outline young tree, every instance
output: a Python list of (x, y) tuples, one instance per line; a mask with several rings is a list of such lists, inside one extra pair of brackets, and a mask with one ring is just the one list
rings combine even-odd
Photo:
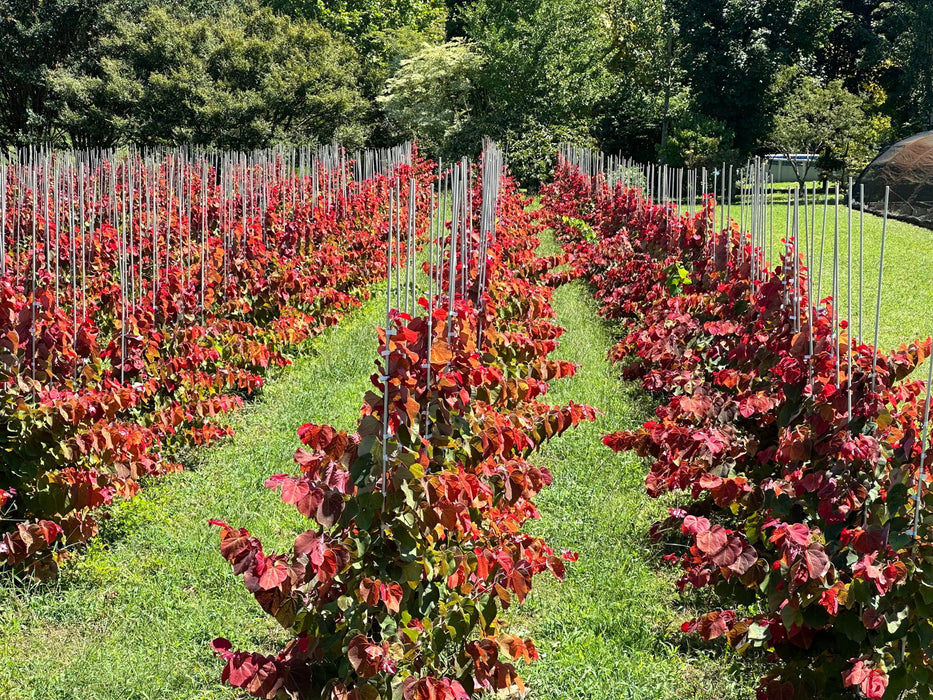
[(378, 102), (394, 126), (395, 135), (404, 138), (417, 139), (426, 153), (437, 154), (456, 131), (460, 129), (468, 116), (470, 95), (482, 59), (467, 42), (457, 39), (441, 45), (428, 45), (410, 59), (403, 61), (395, 75), (387, 81), (385, 89)]
[(839, 166), (844, 175), (852, 170), (854, 164), (865, 159), (874, 144), (878, 126), (869, 113), (869, 105), (865, 99), (846, 90), (841, 80), (831, 81), (824, 85), (817, 79), (803, 74), (798, 70), (784, 70), (778, 81), (773, 94), (777, 106), (772, 129), (767, 139), (768, 146), (787, 157), (798, 181), (802, 186), (813, 164), (808, 160), (801, 164), (790, 156), (800, 153), (819, 155), (823, 170)]

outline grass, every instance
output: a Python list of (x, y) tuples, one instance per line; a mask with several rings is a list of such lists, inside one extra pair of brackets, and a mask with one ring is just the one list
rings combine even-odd
[(296, 428), (304, 422), (330, 423), (344, 429), (353, 427), (374, 366), (376, 343), (374, 326), (383, 323), (384, 294), (376, 294), (369, 302), (313, 342), (314, 354), (300, 358), (281, 376), (268, 382), (261, 398), (231, 419), (237, 431), (231, 442), (200, 452), (200, 463), (190, 471), (166, 477), (133, 500), (118, 505), (86, 555), (77, 558), (56, 583), (29, 588), (7, 580), (0, 588), (0, 697), (12, 700), (140, 700), (148, 698), (198, 700), (243, 697), (219, 684), (220, 660), (213, 658), (208, 644), (215, 636), (227, 636), (235, 645), (254, 650), (277, 651), (285, 635), (271, 617), (264, 614), (219, 554), (217, 529), (206, 525), (211, 517), (249, 528), (270, 549), (289, 547), (296, 533), (304, 529), (302, 517), (262, 484), (270, 474), (296, 470), (291, 457), (297, 445)]
[(658, 555), (645, 535), (652, 522), (665, 514), (667, 504), (648, 498), (644, 491), (645, 464), (634, 454), (614, 454), (600, 443), (605, 433), (638, 425), (651, 413), (645, 396), (621, 379), (605, 357), (613, 340), (608, 329), (596, 314), (596, 304), (583, 283), (576, 282), (556, 290), (554, 304), (559, 323), (567, 329), (557, 355), (582, 365), (576, 377), (554, 383), (548, 399), (551, 403), (586, 402), (605, 412), (596, 422), (581, 426), (547, 445), (537, 458), (554, 472), (555, 482), (537, 497), (542, 517), (533, 529), (557, 549), (567, 548), (579, 553), (579, 561), (569, 564), (564, 583), (541, 576), (525, 606), (511, 614), (512, 631), (534, 637), (542, 657), (523, 672), (535, 698), (552, 700), (638, 698), (706, 698), (719, 700), (750, 696), (754, 673), (742, 681), (719, 652), (686, 649), (678, 626), (691, 613), (674, 588), (672, 571), (657, 567)]

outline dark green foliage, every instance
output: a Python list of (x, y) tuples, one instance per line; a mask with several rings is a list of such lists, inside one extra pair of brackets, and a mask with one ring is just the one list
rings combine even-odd
[(104, 52), (89, 70), (75, 71), (64, 68), (51, 71), (48, 85), (60, 104), (58, 117), (73, 142), (106, 143), (129, 141), (144, 144), (196, 143), (231, 148), (255, 148), (282, 141), (303, 142), (329, 141), (336, 138), (361, 144), (364, 136), (358, 122), (365, 107), (356, 84), (359, 68), (356, 54), (349, 45), (334, 37), (317, 24), (275, 16), (270, 9), (247, 5), (246, 9), (226, 9), (219, 16), (190, 20), (158, 7), (148, 9), (135, 19), (120, 19), (112, 35), (103, 42)]
[(839, 0), (837, 22), (827, 38), (816, 50), (816, 63), (824, 77), (829, 80), (842, 79), (849, 91), (859, 91), (872, 82), (877, 82), (883, 71), (882, 62), (885, 56), (884, 38), (875, 31), (875, 18), (879, 7), (883, 4), (882, 0)]
[(881, 2), (875, 15), (877, 26), (886, 43), (889, 60), (884, 78), (890, 99), (886, 106), (896, 124), (903, 125), (899, 130), (903, 136), (917, 131), (933, 129), (933, 5), (927, 0), (898, 0), (894, 2)]
[[(5, 0), (0, 7), (0, 147), (54, 140), (59, 132), (49, 103), (53, 98), (46, 76), (51, 69), (62, 66), (78, 71), (98, 48), (100, 36), (110, 28), (110, 3), (106, 0)], [(125, 3), (130, 11), (137, 3)]]
[(807, 62), (832, 28), (835, 15), (835, 0), (676, 0), (672, 7), (680, 26), (680, 40), (684, 45), (682, 63), (699, 110), (704, 114), (727, 125), (735, 135), (736, 146), (744, 154), (759, 146), (770, 125), (771, 116), (767, 99), (768, 91), (781, 67)]
[(547, 175), (553, 154), (560, 141), (587, 139), (598, 117), (599, 106), (611, 92), (611, 80), (606, 59), (610, 50), (609, 38), (601, 29), (599, 12), (594, 3), (573, 3), (560, 0), (521, 0), (514, 2), (499, 0), (481, 0), (463, 11), (464, 27), (485, 62), (477, 77), (473, 98), (471, 123), (464, 129), (460, 142), (451, 145), (460, 148), (484, 135), (499, 139), (509, 148), (512, 171), (527, 184)]
[(380, 145), (395, 144), (394, 135), (374, 101), (383, 92), (386, 82), (400, 66), (402, 61), (416, 55), (425, 44), (437, 44), (443, 41), (445, 9), (444, 0), (261, 0), (264, 4), (289, 17), (318, 22), (337, 36), (343, 37), (359, 53), (362, 70), (359, 81), (361, 93), (368, 104), (366, 121), (371, 127), (372, 139)]
[(0, 89), (5, 97), (0, 106), (0, 146), (48, 142), (60, 145), (110, 145), (122, 142), (146, 144), (190, 143), (247, 149), (279, 142), (326, 142), (336, 138), (352, 145), (365, 141), (365, 103), (359, 88), (361, 69), (358, 54), (349, 43), (313, 22), (277, 15), (256, 3), (184, 2), (176, 7), (91, 0), (61, 0), (39, 3), (14, 2), (9, 15), (0, 18), (0, 53), (4, 70), (0, 71)]

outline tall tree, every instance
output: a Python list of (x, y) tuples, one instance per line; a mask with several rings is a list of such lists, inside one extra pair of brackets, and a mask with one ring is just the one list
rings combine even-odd
[(377, 98), (383, 92), (387, 80), (391, 78), (405, 60), (413, 57), (427, 45), (438, 45), (444, 41), (446, 9), (445, 0), (261, 0), (277, 12), (293, 18), (315, 21), (348, 41), (361, 56), (360, 91), (369, 105), (365, 119), (369, 125), (370, 141), (373, 145), (382, 146), (393, 145), (395, 135), (383, 112), (379, 109)]
[(416, 139), (424, 154), (437, 155), (463, 126), (469, 115), (469, 100), (482, 59), (467, 42), (456, 39), (441, 45), (428, 45), (413, 57), (402, 62), (400, 69), (387, 81), (385, 92), (377, 99), (394, 126), (393, 133), (397, 140)]
[(593, 2), (569, 2), (561, 0), (479, 0), (463, 12), (466, 33), (475, 44), (484, 62), (478, 76), (472, 107), (472, 123), (462, 132), (463, 143), (478, 144), (480, 137), (487, 135), (503, 141), (512, 151), (511, 163), (528, 180), (548, 171), (558, 144), (562, 139), (577, 140), (589, 138), (601, 104), (611, 89), (607, 67), (610, 45), (598, 9)]
[(818, 79), (805, 75), (798, 69), (789, 68), (782, 71), (774, 87), (776, 110), (773, 126), (766, 141), (770, 149), (786, 156), (800, 185), (808, 178), (813, 162), (800, 162), (791, 156), (801, 153), (820, 155), (818, 165), (824, 172), (840, 170), (843, 178), (866, 161), (872, 145), (878, 138), (877, 130), (878, 124), (870, 115), (871, 105), (863, 98), (848, 91), (841, 80), (830, 81), (824, 85)]
[(816, 48), (814, 67), (819, 76), (828, 80), (843, 80), (848, 90), (858, 91), (878, 81), (886, 58), (884, 40), (875, 27), (877, 10), (884, 4), (883, 0), (838, 0), (837, 17), (836, 23), (825, 39)]
[(683, 105), (685, 97), (682, 72), (678, 59), (681, 48), (678, 19), (664, 0), (597, 0), (596, 5), (602, 18), (603, 31), (607, 33), (610, 43), (608, 66), (612, 88), (610, 95), (599, 107), (601, 117), (596, 132), (601, 143), (610, 150), (620, 150), (643, 159), (669, 158), (667, 145), (672, 125)]
[(354, 49), (315, 23), (274, 15), (270, 9), (246, 2), (242, 8), (232, 8), (215, 17), (193, 18), (154, 6), (132, 20), (120, 21), (114, 35), (104, 40), (102, 58), (90, 69), (78, 72), (62, 68), (50, 72), (50, 83), (57, 100), (56, 118), (75, 142), (110, 144), (125, 141), (156, 144), (193, 143), (248, 149), (283, 141), (312, 142), (339, 139), (351, 145), (362, 145), (366, 134), (360, 130), (365, 104), (358, 90), (359, 63)]
[(890, 98), (888, 107), (902, 133), (907, 134), (917, 131), (933, 129), (933, 4), (927, 0), (898, 0), (894, 2), (882, 2), (876, 14), (879, 32), (885, 39), (888, 45), (889, 70), (886, 76)]
[[(33, 142), (55, 142), (61, 135), (47, 105), (52, 95), (47, 77), (50, 70), (64, 66), (77, 69), (95, 56), (101, 36), (109, 31), (116, 11), (114, 3), (107, 0), (4, 0), (0, 9), (0, 146), (6, 147)], [(139, 2), (128, 2), (125, 8), (131, 12), (139, 6)]]
[(784, 66), (800, 64), (811, 67), (814, 54), (837, 22), (836, 0), (670, 0), (680, 27), (682, 65), (699, 108), (703, 114), (727, 125), (735, 135), (735, 144), (741, 152), (749, 153), (761, 144), (770, 127), (768, 93), (779, 70)]

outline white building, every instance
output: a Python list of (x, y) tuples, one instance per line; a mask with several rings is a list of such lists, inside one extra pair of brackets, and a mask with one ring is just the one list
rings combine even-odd
[(816, 164), (819, 157), (817, 154), (791, 154), (790, 159), (782, 154), (769, 154), (764, 156), (768, 163), (768, 174), (773, 177), (774, 183), (791, 182), (796, 182), (798, 178), (791, 163), (791, 158), (796, 163), (798, 171), (806, 182), (820, 181), (820, 174)]

